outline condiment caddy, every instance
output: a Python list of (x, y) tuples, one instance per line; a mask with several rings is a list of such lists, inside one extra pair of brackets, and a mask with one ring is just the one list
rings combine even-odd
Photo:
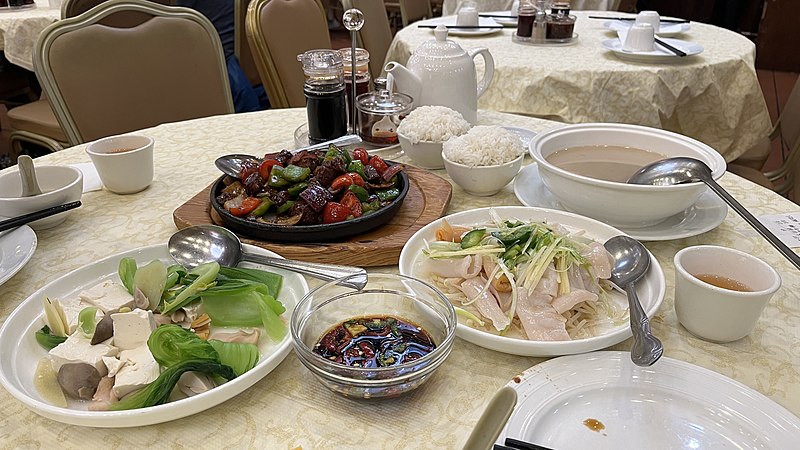
[(568, 45), (577, 41), (578, 35), (573, 32), (577, 16), (570, 15), (570, 2), (557, 2), (552, 5), (550, 14), (547, 13), (544, 0), (538, 0), (535, 5), (529, 0), (525, 0), (519, 5), (517, 31), (512, 34), (512, 40), (517, 43), (531, 45)]

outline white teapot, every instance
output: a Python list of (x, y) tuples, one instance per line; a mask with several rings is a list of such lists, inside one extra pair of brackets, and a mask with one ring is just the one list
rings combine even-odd
[[(394, 61), (386, 63), (385, 70), (393, 80), (396, 91), (410, 95), (414, 100), (414, 106), (434, 105), (445, 106), (457, 111), (469, 122), (473, 124), (477, 123), (477, 100), (485, 91), (492, 81), (494, 70), (494, 61), (487, 48), (470, 49), (466, 51), (456, 43), (447, 39), (448, 29), (443, 25), (439, 25), (434, 31), (435, 39), (425, 42), (414, 51), (408, 62), (408, 68)], [(473, 59), (478, 55), (482, 55), (485, 62), (485, 72), (483, 78), (478, 83)]]

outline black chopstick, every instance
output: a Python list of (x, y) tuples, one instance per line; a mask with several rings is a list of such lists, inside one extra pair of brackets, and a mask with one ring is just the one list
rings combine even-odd
[[(453, 25), (455, 26), (445, 25), (446, 29), (502, 29), (506, 27), (500, 26), (461, 26)], [(438, 27), (438, 25), (418, 25), (418, 28), (429, 28), (434, 29)]]
[(553, 450), (553, 449), (535, 444), (526, 442), (511, 438), (505, 438), (505, 445), (495, 444), (494, 443), (493, 450)]
[[(633, 21), (637, 19), (634, 17), (617, 17), (595, 16), (589, 16), (590, 19), (616, 20), (629, 21)], [(679, 24), (686, 23), (690, 23), (690, 21), (685, 19), (660, 19), (660, 22), (665, 23), (675, 23)]]
[(30, 222), (54, 215), (81, 206), (81, 202), (79, 201), (68, 203), (48, 208), (9, 219), (0, 221), (0, 231), (4, 231), (24, 225)]
[(688, 54), (679, 49), (667, 43), (660, 39), (656, 38), (655, 39), (655, 43), (669, 50), (679, 57), (684, 57)]
[(479, 14), (479, 17), (490, 18), (495, 18), (514, 19), (518, 19), (518, 16), (514, 15), (505, 15), (485, 14)]

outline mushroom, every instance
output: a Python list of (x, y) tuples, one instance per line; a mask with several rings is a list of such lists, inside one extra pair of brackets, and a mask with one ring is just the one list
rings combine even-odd
[(96, 325), (94, 333), (90, 342), (91, 345), (95, 345), (103, 342), (107, 340), (113, 336), (113, 319), (111, 318), (111, 314), (106, 314)]
[(185, 372), (179, 379), (177, 386), (182, 393), (189, 397), (191, 397), (213, 389), (216, 385), (212, 379), (206, 374), (195, 372)]
[(157, 325), (158, 326), (170, 324), (172, 324), (172, 321), (170, 317), (165, 315), (153, 313), (153, 317)]
[(75, 364), (66, 364), (62, 365), (58, 372), (57, 379), (59, 384), (67, 395), (74, 398), (84, 400), (91, 400), (96, 391), (101, 378), (100, 374), (94, 366), (84, 363), (77, 363)]
[(225, 342), (247, 343), (257, 345), (260, 334), (258, 329), (235, 329), (213, 328), (208, 338)]

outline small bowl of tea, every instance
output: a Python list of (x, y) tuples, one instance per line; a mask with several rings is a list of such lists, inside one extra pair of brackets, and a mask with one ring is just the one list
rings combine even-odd
[(452, 348), (457, 323), (455, 310), (445, 296), (435, 288), (420, 280), (399, 275), (370, 273), (367, 285), (361, 291), (342, 285), (340, 280), (328, 283), (308, 293), (298, 304), (292, 316), (290, 327), (296, 353), (301, 362), (328, 388), (344, 396), (363, 399), (395, 397), (418, 387), (427, 380), (448, 356)]
[(749, 335), (755, 327), (763, 310), (774, 293), (780, 288), (781, 278), (773, 268), (762, 260), (747, 253), (727, 247), (705, 245), (688, 247), (678, 252), (674, 257), (675, 273), (675, 308), (678, 320), (687, 331), (705, 340), (721, 343), (734, 341)]

